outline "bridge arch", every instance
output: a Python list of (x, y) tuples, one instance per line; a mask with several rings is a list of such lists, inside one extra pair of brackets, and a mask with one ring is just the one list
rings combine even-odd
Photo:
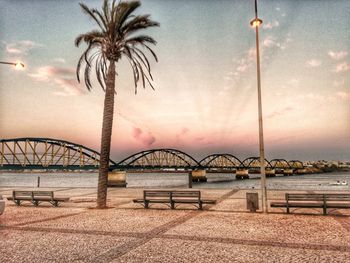
[(305, 168), (302, 162), (298, 160), (292, 160), (288, 162), (291, 168), (296, 169), (303, 169)]
[[(99, 165), (100, 155), (98, 152), (82, 145), (63, 140), (48, 138), (24, 138), (4, 139), (0, 140), (0, 169), (62, 169), (62, 167), (65, 169), (97, 169)], [(110, 166), (117, 165), (114, 161), (110, 160)]]
[(212, 154), (202, 159), (199, 163), (202, 167), (211, 168), (237, 168), (242, 166), (242, 162), (235, 156), (230, 154)]
[[(248, 169), (249, 168), (260, 168), (260, 157), (249, 157), (242, 161), (242, 168)], [(265, 158), (265, 167), (268, 168), (272, 168), (272, 166), (270, 162)]]
[(277, 169), (275, 168), (282, 169), (290, 169), (291, 167), (289, 163), (289, 162), (284, 159), (274, 159), (270, 161), (270, 163), (273, 169)]
[(158, 169), (165, 168), (176, 168), (193, 169), (198, 167), (199, 163), (192, 157), (186, 153), (175, 149), (151, 149), (153, 150), (148, 150), (137, 153), (130, 156), (119, 162), (117, 165), (119, 168), (126, 167), (134, 169), (138, 168), (149, 169), (160, 168)]

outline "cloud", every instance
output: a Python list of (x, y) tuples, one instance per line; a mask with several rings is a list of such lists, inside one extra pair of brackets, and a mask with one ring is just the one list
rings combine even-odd
[(84, 88), (81, 86), (79, 86), (76, 79), (68, 78), (58, 78), (56, 79), (55, 80), (55, 84), (56, 83), (64, 90), (62, 91), (57, 91), (53, 93), (60, 96), (65, 96), (80, 95), (85, 93), (86, 92)]
[(263, 24), (263, 28), (266, 29), (271, 29), (275, 27), (278, 27), (279, 25), (279, 21), (276, 20), (272, 22), (268, 22), (267, 24)]
[(341, 51), (337, 52), (330, 50), (328, 53), (328, 54), (332, 59), (336, 60), (340, 60), (344, 58), (348, 55), (348, 52), (346, 51)]
[(252, 48), (250, 48), (247, 53), (248, 57), (248, 60), (252, 61), (252, 60), (256, 58), (256, 48), (254, 47)]
[(311, 93), (307, 93), (307, 94), (298, 95), (297, 98), (304, 100), (321, 101), (322, 101), (322, 102), (326, 100), (326, 97), (323, 95)]
[(135, 128), (134, 126), (133, 131), (133, 136), (135, 139), (139, 139), (143, 132), (142, 131), (140, 128)]
[(137, 127), (134, 127), (133, 130), (133, 136), (136, 140), (149, 147), (150, 146), (156, 141), (156, 138), (149, 132), (146, 133), (142, 131), (143, 130)]
[(58, 84), (56, 85), (62, 89), (53, 93), (56, 95), (63, 96), (67, 96), (80, 95), (86, 93), (86, 89), (84, 88), (83, 84), (79, 84), (75, 77), (75, 68), (59, 67), (49, 66), (45, 66), (37, 69), (37, 73), (30, 73), (27, 75), (35, 80), (41, 82), (46, 82), (51, 84), (53, 83)]
[(268, 119), (272, 119), (279, 116), (286, 114), (286, 113), (294, 110), (294, 108), (290, 106), (287, 106), (279, 110), (276, 110), (271, 113), (265, 116), (267, 117), (264, 118)]
[(290, 42), (291, 40), (290, 35), (288, 34), (286, 39), (285, 39), (284, 43), (279, 42), (276, 37), (272, 36), (271, 35), (266, 37), (263, 41), (263, 48), (277, 48), (282, 49), (282, 50), (286, 48), (286, 44)]
[[(234, 71), (230, 72), (228, 72), (224, 78), (227, 81), (232, 81), (237, 82), (240, 78), (241, 74), (242, 74), (248, 70), (253, 64), (254, 60), (256, 56), (256, 51), (254, 47), (253, 47), (246, 51), (245, 51), (244, 55), (239, 59), (235, 59), (233, 60), (236, 65)], [(220, 92), (219, 95), (223, 95), (225, 94), (224, 90), (225, 91), (229, 90), (229, 86), (225, 86), (223, 91)]]
[[(245, 51), (239, 59), (235, 59), (232, 61), (236, 64), (233, 67), (235, 70), (228, 72), (224, 77), (225, 81), (230, 82), (230, 86), (233, 82), (236, 84), (241, 81), (243, 75), (252, 68), (253, 65), (255, 65), (256, 57), (256, 47), (252, 47)], [(281, 42), (275, 37), (270, 35), (265, 38), (262, 45), (260, 49), (261, 61), (269, 61), (269, 54), (273, 54), (278, 49), (282, 50), (287, 47), (288, 43), (292, 41), (290, 33), (287, 33), (285, 37)], [(228, 86), (226, 85), (223, 91), (219, 91), (219, 95), (225, 95), (227, 90), (228, 90)]]
[(249, 63), (249, 60), (244, 58), (240, 60), (236, 69), (238, 73), (239, 72), (244, 72), (249, 68), (251, 63)]
[(190, 131), (187, 127), (183, 127), (180, 132), (176, 134), (176, 140), (178, 141), (180, 140), (182, 136), (184, 136), (190, 132)]
[(350, 65), (346, 62), (342, 62), (342, 63), (337, 64), (335, 68), (334, 70), (333, 68), (333, 72), (339, 73), (348, 71), (350, 69)]
[(52, 66), (43, 66), (45, 67), (40, 67), (37, 72), (38, 73), (32, 74), (34, 73), (27, 74), (31, 77), (38, 81), (49, 81), (52, 77), (63, 76), (71, 76), (75, 74), (75, 69), (73, 68), (56, 67)]
[(337, 91), (337, 92), (326, 94), (319, 94), (311, 93), (303, 94), (296, 97), (299, 99), (304, 100), (308, 100), (313, 102), (322, 103), (328, 102), (337, 103), (338, 100), (339, 102), (339, 99), (344, 100), (349, 100), (350, 98), (350, 92), (346, 91)]
[(54, 58), (53, 61), (55, 62), (62, 63), (62, 64), (66, 63), (66, 60), (63, 58)]
[(183, 127), (180, 134), (183, 135), (187, 134), (190, 130), (186, 127)]
[(275, 38), (271, 37), (272, 36), (267, 36), (263, 41), (263, 46), (266, 47), (272, 47), (276, 45)]
[(318, 67), (323, 63), (319, 60), (317, 59), (313, 59), (306, 61), (306, 66), (309, 67)]
[(341, 92), (336, 92), (336, 96), (344, 100), (350, 99), (350, 92), (339, 91)]
[(35, 48), (42, 47), (43, 45), (30, 40), (22, 40), (20, 41), (15, 42), (11, 43), (8, 43), (4, 42), (6, 52), (11, 55), (25, 55), (31, 50)]

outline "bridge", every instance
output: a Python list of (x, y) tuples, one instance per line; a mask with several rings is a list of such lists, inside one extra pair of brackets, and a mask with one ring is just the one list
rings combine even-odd
[[(100, 154), (96, 151), (85, 146), (62, 140), (47, 138), (16, 138), (14, 139), (4, 139), (0, 140), (0, 170), (97, 170), (99, 165)], [(248, 169), (254, 171), (260, 171), (260, 161), (259, 157), (251, 157), (247, 158), (242, 161), (232, 154), (212, 154), (198, 161), (188, 154), (184, 152), (174, 149), (153, 149), (140, 152), (132, 155), (118, 162), (110, 160), (110, 170), (135, 170), (139, 171), (150, 170), (152, 171), (161, 170), (191, 171), (196, 170), (221, 171), (244, 170)], [(297, 160), (287, 161), (283, 159), (274, 159), (270, 161), (265, 160), (265, 166), (267, 170), (299, 170), (304, 169), (303, 163)]]
[[(99, 161), (100, 154), (96, 151), (85, 146), (62, 140), (47, 138), (18, 138), (14, 139), (6, 139), (0, 140), (0, 170), (24, 170), (22, 169), (37, 170), (85, 170), (98, 169)], [(112, 159), (110, 162), (110, 166), (117, 165)]]

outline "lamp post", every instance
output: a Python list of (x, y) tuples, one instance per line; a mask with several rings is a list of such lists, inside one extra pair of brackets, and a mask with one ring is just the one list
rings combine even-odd
[(268, 213), (267, 200), (266, 180), (265, 167), (265, 158), (264, 147), (263, 126), (262, 107), (261, 88), (260, 63), (259, 40), (259, 27), (263, 21), (258, 18), (257, 4), (257, 0), (255, 0), (255, 17), (250, 23), (251, 27), (255, 27), (256, 35), (256, 48), (257, 70), (257, 79), (258, 97), (258, 101), (259, 123), (259, 142), (260, 164), (261, 181), (262, 201), (262, 208), (264, 213)]
[(14, 66), (16, 69), (22, 69), (26, 66), (22, 63), (20, 62), (15, 63), (13, 62), (6, 62), (0, 61), (0, 64), (5, 64)]

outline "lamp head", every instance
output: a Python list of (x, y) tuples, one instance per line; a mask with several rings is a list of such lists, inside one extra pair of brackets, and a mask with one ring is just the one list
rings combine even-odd
[(14, 65), (17, 70), (25, 69), (23, 68), (25, 67), (23, 63), (19, 62), (16, 62), (18, 63), (14, 63), (16, 64)]
[(264, 22), (261, 20), (262, 19), (256, 18), (254, 19), (250, 22), (250, 25), (253, 27), (258, 27)]

